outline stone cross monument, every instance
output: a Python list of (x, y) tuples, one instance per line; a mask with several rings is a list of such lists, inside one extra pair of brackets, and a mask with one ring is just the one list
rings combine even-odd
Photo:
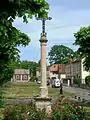
[(37, 18), (37, 20), (41, 20), (42, 22), (42, 31), (40, 40), (41, 48), (41, 88), (40, 86), (41, 90), (40, 97), (44, 98), (47, 97), (48, 97), (48, 92), (47, 81), (46, 68), (46, 48), (48, 39), (47, 41), (47, 35), (45, 31), (45, 21), (47, 20), (51, 20), (51, 17), (49, 17), (47, 18), (43, 19), (45, 18), (40, 19), (42, 18)]

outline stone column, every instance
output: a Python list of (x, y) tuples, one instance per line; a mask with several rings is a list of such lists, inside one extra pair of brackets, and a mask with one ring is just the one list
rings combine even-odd
[(48, 97), (48, 92), (47, 81), (46, 68), (46, 52), (47, 40), (46, 35), (41, 35), (40, 44), (41, 42), (41, 88), (40, 86), (41, 90), (40, 97), (45, 98), (43, 97)]

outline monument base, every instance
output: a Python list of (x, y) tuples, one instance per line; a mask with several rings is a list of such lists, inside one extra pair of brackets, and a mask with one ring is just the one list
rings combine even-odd
[(41, 91), (40, 92), (40, 97), (43, 98), (48, 97), (48, 87), (40, 87)]
[(36, 97), (34, 98), (36, 105), (36, 107), (42, 110), (43, 109), (45, 108), (46, 109), (46, 113), (49, 113), (47, 114), (51, 113), (51, 97), (46, 97), (44, 98), (40, 97)]

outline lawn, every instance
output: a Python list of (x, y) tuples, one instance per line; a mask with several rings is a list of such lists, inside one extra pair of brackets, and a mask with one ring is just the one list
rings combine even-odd
[[(0, 90), (1, 92), (2, 90), (4, 99), (9, 99), (24, 98), (28, 98), (36, 96), (38, 96), (40, 92), (40, 87), (39, 89), (40, 85), (39, 85), (34, 82), (30, 82), (32, 83), (24, 83), (12, 84), (5, 87), (1, 87)], [(55, 98), (59, 96), (60, 96), (59, 91), (57, 88), (54, 88), (48, 87), (49, 96), (51, 96)], [(72, 96), (72, 94), (66, 92), (65, 91), (63, 95), (68, 96)]]
[[(4, 99), (9, 99), (24, 98), (28, 98), (36, 96), (40, 94), (40, 87), (39, 89), (40, 85), (39, 85), (34, 82), (30, 82), (32, 83), (25, 83), (11, 84), (5, 87), (1, 87), (0, 90), (1, 92), (2, 90)], [(59, 90), (56, 88), (54, 88), (48, 87), (49, 96), (52, 96), (53, 103), (55, 99), (62, 95), (59, 94)], [(74, 95), (72, 94), (67, 92), (63, 92), (64, 97), (65, 96), (69, 96), (71, 97)], [(85, 107), (86, 111), (89, 112), (90, 112), (90, 107)], [(3, 110), (1, 108), (0, 112)], [(2, 114), (0, 113), (0, 117)]]

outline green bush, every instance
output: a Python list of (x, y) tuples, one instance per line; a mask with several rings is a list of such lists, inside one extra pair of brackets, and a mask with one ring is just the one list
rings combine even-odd
[(81, 79), (76, 79), (75, 78), (74, 83), (78, 85), (79, 88), (81, 84)]
[(41, 109), (36, 109), (36, 108), (35, 104), (27, 104), (21, 105), (23, 104), (17, 105), (10, 105), (7, 107), (5, 109), (3, 113), (4, 115), (4, 119), (2, 120), (81, 120), (85, 119), (86, 120), (85, 117), (86, 113), (85, 115), (85, 111), (82, 106), (77, 105), (79, 104), (74, 104), (70, 101), (64, 97), (62, 96), (61, 98), (56, 101), (56, 102), (52, 104), (52, 109), (51, 114), (47, 114), (46, 111), (46, 109), (40, 110)]
[(35, 80), (37, 80), (36, 76), (32, 76), (30, 79), (31, 82), (35, 82)]
[(4, 107), (4, 103), (2, 102), (3, 96), (1, 91), (0, 94), (0, 120), (3, 120), (3, 113), (2, 115), (1, 111)]
[(27, 104), (13, 105), (8, 105), (8, 107), (6, 107), (3, 113), (4, 115), (4, 120), (46, 120), (47, 116), (47, 115), (44, 108), (42, 111), (38, 109), (37, 111), (35, 104), (30, 103), (32, 104)]
[(85, 82), (89, 87), (90, 85), (90, 76), (86, 76), (85, 81)]
[(68, 100), (65, 101), (61, 100), (63, 101), (59, 100), (55, 102), (52, 107), (52, 119), (50, 120), (83, 120), (85, 117), (85, 111), (82, 106), (77, 105), (79, 104), (74, 104), (72, 103)]

